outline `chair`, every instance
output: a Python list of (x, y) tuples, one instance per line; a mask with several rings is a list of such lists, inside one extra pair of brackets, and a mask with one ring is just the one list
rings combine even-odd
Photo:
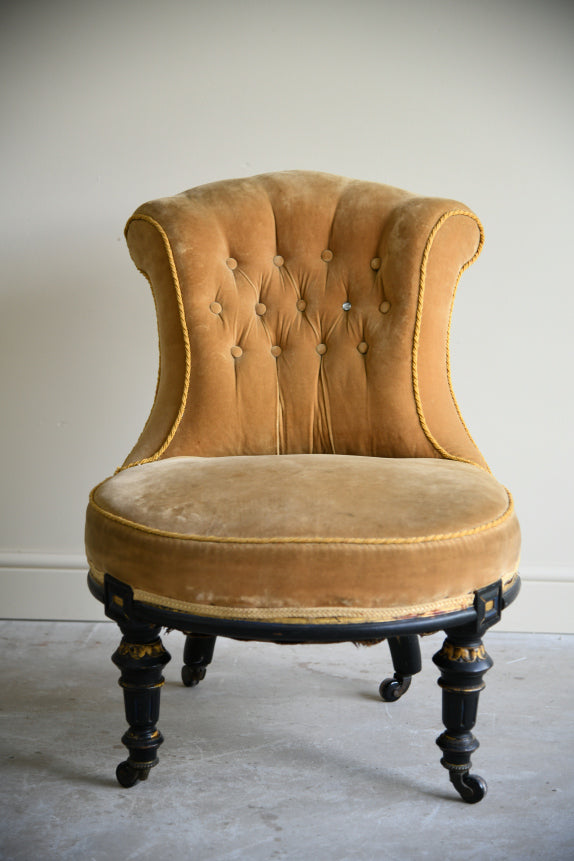
[(461, 273), (478, 257), (484, 239), (477, 216), (458, 202), (417, 196), (396, 188), (314, 172), (290, 171), (214, 183), (142, 205), (127, 222), (126, 235), (132, 259), (151, 284), (159, 320), (160, 368), (154, 404), (141, 436), (122, 467), (93, 490), (87, 510), (86, 539), (90, 589), (124, 635), (112, 659), (121, 672), (128, 729), (122, 740), (130, 755), (115, 772), (122, 787), (147, 778), (163, 739), (157, 727), (163, 666), (171, 659), (159, 638), (163, 626), (186, 633), (182, 681), (191, 688), (204, 678), (217, 636), (279, 643), (388, 642), (395, 672), (379, 686), (384, 701), (395, 702), (421, 667), (419, 635), (444, 630), (447, 639), (433, 660), (440, 670), (445, 731), (436, 739), (451, 780), (465, 802), (478, 802), (487, 790), (483, 779), (470, 773), (471, 755), (479, 744), (472, 733), (483, 676), (492, 664), (481, 638), (518, 594), (519, 527), (510, 494), (492, 475), (462, 420), (450, 382), (449, 333), (453, 297)]

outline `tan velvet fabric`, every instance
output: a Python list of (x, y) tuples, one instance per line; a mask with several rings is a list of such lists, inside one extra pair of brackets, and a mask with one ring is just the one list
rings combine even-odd
[(94, 491), (88, 514), (87, 531), (91, 568), (110, 573), (140, 590), (178, 602), (224, 608), (395, 608), (450, 599), (516, 571), (519, 533), (507, 492), (489, 473), (475, 466), (446, 460), (373, 458), (335, 455), (269, 455), (213, 458), (180, 457), (134, 467), (107, 480)]
[(447, 611), (470, 604), (473, 590), (516, 572), (520, 540), (518, 524), (506, 491), (492, 478), (458, 411), (450, 380), (448, 341), (452, 303), (459, 276), (481, 249), (482, 229), (474, 213), (455, 201), (419, 197), (395, 188), (317, 173), (294, 171), (211, 184), (141, 206), (127, 223), (126, 234), (131, 256), (152, 285), (158, 316), (160, 368), (155, 402), (144, 431), (120, 473), (96, 488), (88, 508), (85, 546), (94, 577), (107, 572), (132, 585), (140, 599), (203, 614), (296, 621), (359, 621)]
[[(157, 456), (196, 455), (212, 456), (310, 452), (402, 457), (436, 457), (444, 446), (450, 455), (485, 464), (458, 416), (448, 384), (446, 335), (450, 306), (459, 271), (474, 255), (481, 241), (480, 227), (470, 211), (455, 201), (422, 198), (385, 186), (309, 172), (287, 172), (212, 184), (140, 207), (128, 223), (126, 234), (133, 261), (150, 279), (158, 308), (161, 360), (157, 399), (147, 427), (126, 463)], [(449, 216), (431, 244), (424, 284), (420, 282), (423, 256), (434, 226), (445, 213), (462, 213)], [(419, 380), (413, 380), (417, 312), (421, 321)], [(438, 447), (429, 439), (423, 423), (427, 412)], [(418, 411), (415, 396), (417, 383), (423, 400)]]

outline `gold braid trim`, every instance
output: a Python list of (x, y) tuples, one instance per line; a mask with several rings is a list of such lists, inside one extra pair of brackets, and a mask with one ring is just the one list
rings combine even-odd
[[(173, 439), (184, 414), (188, 396), (191, 370), (191, 352), (189, 335), (186, 322), (182, 293), (174, 257), (169, 239), (165, 231), (153, 217), (143, 214), (131, 216), (127, 223), (124, 232), (127, 238), (129, 227), (134, 221), (144, 221), (155, 227), (162, 239), (169, 265), (177, 301), (185, 354), (185, 371), (183, 395), (177, 416), (169, 433), (159, 449), (150, 456), (124, 465), (116, 471), (119, 472), (130, 467), (156, 461), (164, 453)], [(156, 390), (156, 399), (159, 386), (159, 375)], [(142, 273), (147, 279), (149, 281), (147, 273)], [(146, 426), (151, 419), (151, 412)], [(160, 364), (161, 362), (161, 350), (160, 352)]]
[[(165, 608), (203, 617), (243, 621), (260, 621), (282, 624), (348, 624), (368, 622), (383, 622), (399, 620), (411, 617), (429, 617), (465, 609), (473, 605), (474, 599), (474, 592), (426, 603), (396, 607), (367, 608), (337, 607), (298, 607), (294, 608), (276, 607), (231, 607), (193, 603), (162, 596), (139, 589), (133, 588), (134, 600), (149, 604), (159, 609)], [(503, 578), (503, 590), (507, 591), (518, 575), (513, 573)], [(90, 572), (96, 581), (103, 583), (105, 575), (91, 565)]]
[(508, 506), (502, 514), (492, 520), (472, 528), (449, 533), (417, 536), (368, 538), (352, 537), (277, 536), (261, 537), (202, 535), (171, 532), (135, 522), (102, 508), (94, 499), (100, 484), (90, 493), (90, 503), (101, 516), (120, 524), (138, 531), (166, 538), (204, 543), (251, 545), (296, 544), (399, 545), (428, 543), (450, 540), (478, 534), (498, 526), (510, 518), (514, 511), (513, 497), (505, 487), (508, 498)]
[(419, 281), (419, 291), (412, 350), (412, 377), (415, 402), (421, 428), (434, 449), (447, 459), (480, 465), (468, 459), (457, 456), (447, 451), (434, 437), (426, 421), (424, 414), (420, 392), (418, 374), (418, 356), (428, 261), (432, 247), (437, 234), (445, 221), (454, 216), (465, 216), (470, 218), (477, 224), (480, 234), (479, 244), (474, 254), (460, 269), (455, 285), (450, 310), (447, 337), (446, 357), (448, 385), (454, 405), (460, 420), (471, 442), (477, 447), (464, 421), (454, 393), (450, 365), (450, 336), (453, 306), (457, 288), (463, 272), (476, 260), (482, 249), (484, 242), (484, 233), (482, 225), (477, 216), (469, 210), (448, 210), (441, 216), (432, 229), (426, 243), (421, 263)]

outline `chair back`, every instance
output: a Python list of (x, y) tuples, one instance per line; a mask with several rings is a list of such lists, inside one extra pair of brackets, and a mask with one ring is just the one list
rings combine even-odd
[(416, 196), (388, 186), (306, 171), (291, 171), (215, 183), (142, 205), (128, 221), (126, 235), (132, 259), (151, 283), (157, 308), (160, 345), (160, 369), (156, 397), (148, 423), (125, 465), (176, 455), (216, 456), (297, 453), (329, 453), (392, 457), (451, 457), (485, 465), (460, 416), (450, 381), (448, 342), (452, 301), (460, 273), (478, 256), (483, 236), (478, 218), (458, 202)]

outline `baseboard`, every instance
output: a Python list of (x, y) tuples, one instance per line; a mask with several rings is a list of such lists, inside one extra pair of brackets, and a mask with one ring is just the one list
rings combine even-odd
[(0, 616), (5, 619), (55, 620), (72, 621), (106, 621), (102, 606), (90, 593), (87, 586), (88, 567), (83, 554), (69, 554), (0, 552)]
[(560, 567), (522, 566), (520, 570), (522, 585), (521, 591), (514, 604), (504, 612), (502, 620), (497, 626), (496, 631), (570, 634), (574, 633), (574, 567)]
[[(101, 621), (106, 619), (101, 605), (92, 597), (86, 585), (87, 565), (82, 554), (68, 554), (0, 552), (0, 617), (7, 619), (62, 620), (67, 621)], [(574, 567), (542, 567), (526, 566), (521, 568), (522, 590), (517, 600), (504, 614), (496, 630), (501, 631), (569, 634), (574, 632)]]

